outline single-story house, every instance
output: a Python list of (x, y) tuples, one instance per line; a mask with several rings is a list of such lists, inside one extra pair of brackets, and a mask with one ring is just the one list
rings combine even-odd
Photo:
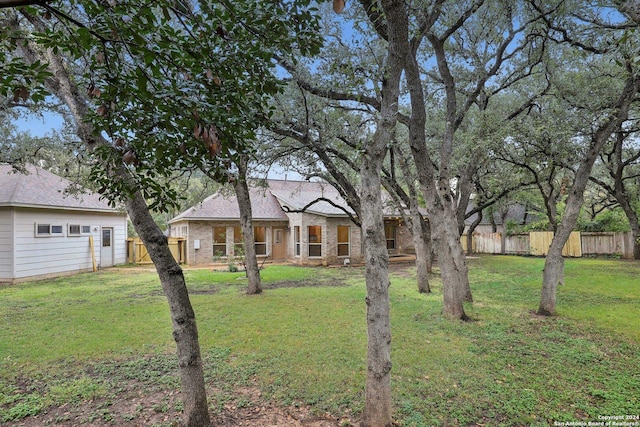
[(65, 192), (72, 182), (45, 170), (31, 165), (26, 166), (27, 174), (15, 172), (10, 165), (0, 164), (0, 282), (17, 282), (93, 270), (94, 260), (97, 267), (106, 267), (126, 262), (127, 214), (112, 208), (96, 194), (90, 193), (71, 195)]
[[(354, 214), (337, 190), (328, 183), (318, 182), (277, 180), (266, 180), (263, 185), (250, 185), (255, 247), (258, 257), (264, 259), (288, 261), (301, 264), (325, 264), (350, 262), (357, 263), (363, 261), (363, 254), (361, 230), (351, 221), (347, 212)], [(210, 196), (198, 205), (188, 209), (169, 221), (171, 236), (187, 238), (187, 263), (192, 265), (209, 263), (237, 255), (242, 247), (242, 238), (237, 200), (232, 190), (225, 189)], [(411, 233), (398, 215), (390, 211), (385, 216), (385, 231), (389, 253), (400, 253), (412, 245)], [(318, 201), (321, 197), (332, 201)]]

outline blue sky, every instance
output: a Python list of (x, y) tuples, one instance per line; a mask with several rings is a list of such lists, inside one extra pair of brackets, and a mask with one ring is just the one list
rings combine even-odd
[[(26, 112), (14, 122), (19, 131), (26, 132), (35, 137), (43, 137), (55, 131), (60, 131), (63, 127), (64, 121), (61, 115), (52, 113), (36, 114)], [(267, 178), (276, 179), (303, 180), (304, 178), (296, 172), (283, 170), (281, 166), (275, 165), (270, 170)]]
[(63, 118), (59, 115), (51, 113), (45, 113), (41, 115), (30, 113), (26, 113), (13, 122), (15, 124), (19, 131), (26, 132), (35, 137), (42, 137), (47, 134), (51, 134), (53, 130), (61, 130), (63, 126)]

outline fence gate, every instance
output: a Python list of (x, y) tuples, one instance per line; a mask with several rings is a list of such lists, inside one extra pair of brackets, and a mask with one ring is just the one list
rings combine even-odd
[[(127, 245), (128, 263), (137, 264), (151, 264), (152, 262), (147, 249), (140, 238), (129, 238), (127, 241)], [(168, 241), (169, 248), (175, 260), (181, 264), (186, 262), (186, 239), (182, 238), (169, 238)]]

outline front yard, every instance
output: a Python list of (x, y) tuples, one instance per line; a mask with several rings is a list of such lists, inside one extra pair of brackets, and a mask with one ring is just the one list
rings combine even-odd
[[(466, 308), (473, 322), (449, 322), (440, 316), (442, 294), (438, 275), (432, 276), (433, 295), (418, 294), (412, 265), (393, 265), (391, 293), (393, 340), (393, 387), (396, 422), (402, 426), (459, 425), (552, 425), (556, 422), (597, 421), (604, 416), (640, 416), (640, 263), (614, 260), (566, 260), (566, 285), (559, 288), (557, 318), (542, 318), (534, 314), (540, 294), (542, 258), (482, 257), (468, 261), (475, 302)], [(180, 418), (181, 404), (168, 309), (155, 274), (139, 269), (114, 269), (60, 279), (0, 288), (0, 425), (175, 425)], [(186, 275), (198, 321), (212, 417), (221, 425), (271, 425), (344, 426), (355, 424), (362, 407), (365, 370), (366, 336), (363, 268), (309, 268), (269, 265), (263, 272), (265, 293), (251, 297), (244, 295), (244, 274), (191, 270)]]

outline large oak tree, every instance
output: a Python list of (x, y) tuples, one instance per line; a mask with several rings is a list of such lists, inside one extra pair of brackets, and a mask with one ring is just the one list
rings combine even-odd
[(182, 271), (171, 255), (165, 237), (154, 222), (149, 209), (166, 210), (175, 203), (178, 194), (161, 179), (181, 170), (198, 168), (221, 180), (225, 179), (234, 159), (248, 151), (256, 128), (267, 117), (266, 100), (279, 90), (278, 78), (272, 73), (274, 54), (309, 53), (317, 47), (318, 40), (313, 11), (305, 0), (278, 5), (268, 1), (224, 2), (159, 1), (142, 5), (138, 2), (112, 1), (3, 2), (0, 7), (35, 5), (2, 14), (8, 23), (0, 40), (11, 52), (3, 57), (3, 67), (14, 78), (2, 80), (2, 93), (24, 101), (42, 101), (43, 93), (50, 93), (64, 102), (75, 121), (79, 138), (92, 151), (95, 161), (92, 176), (102, 194), (113, 202), (124, 204), (157, 269), (171, 312), (185, 405), (185, 425), (206, 426), (209, 420), (196, 322)]

